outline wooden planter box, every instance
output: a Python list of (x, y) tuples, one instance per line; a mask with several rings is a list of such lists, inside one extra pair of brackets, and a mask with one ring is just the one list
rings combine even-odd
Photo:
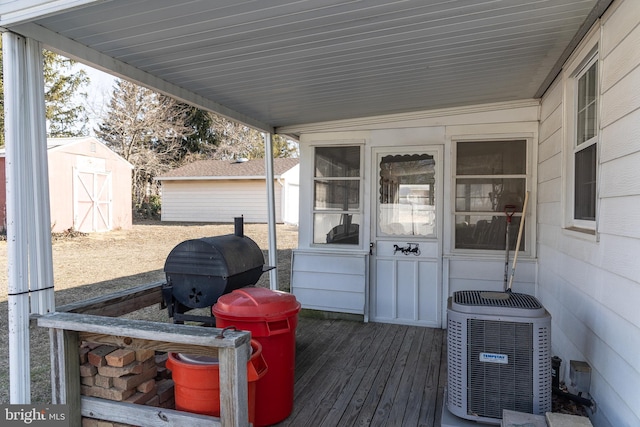
[[(207, 426), (242, 427), (248, 426), (247, 376), (246, 368), (250, 351), (250, 332), (175, 324), (125, 319), (117, 317), (160, 302), (162, 282), (155, 282), (128, 290), (60, 307), (57, 311), (37, 318), (38, 326), (49, 328), (51, 343), (52, 397), (53, 404), (67, 404), (69, 408), (70, 426), (81, 426), (82, 417), (87, 417), (140, 426), (182, 427), (187, 425), (191, 427)], [(167, 352), (178, 352), (219, 357), (221, 418), (161, 408), (114, 401), (80, 395), (80, 363), (78, 353), (79, 344), (83, 341), (105, 344), (136, 350), (150, 349)]]

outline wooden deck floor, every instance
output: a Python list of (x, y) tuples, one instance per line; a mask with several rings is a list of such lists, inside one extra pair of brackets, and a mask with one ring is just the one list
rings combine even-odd
[(440, 422), (444, 386), (446, 379), (446, 335), (444, 330), (419, 327), (337, 320), (322, 320), (300, 317), (296, 337), (296, 361), (294, 407), (292, 414), (277, 426), (301, 427), (306, 426), (401, 426), (438, 427)]

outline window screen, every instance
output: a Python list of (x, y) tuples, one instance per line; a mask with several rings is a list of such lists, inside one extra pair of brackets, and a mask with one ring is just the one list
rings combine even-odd
[[(463, 249), (505, 250), (506, 246), (506, 236), (507, 218), (505, 214), (505, 208), (515, 212), (512, 217), (509, 233), (511, 250), (515, 248), (521, 213), (526, 190), (526, 178), (527, 152), (525, 140), (512, 140), (510, 141), (489, 141), (457, 142), (456, 147), (455, 218), (455, 248)], [(522, 237), (520, 250), (524, 249), (526, 234)]]
[(316, 147), (314, 158), (314, 195), (313, 218), (314, 236), (312, 241), (316, 244), (349, 244), (358, 245), (360, 241), (360, 231), (359, 226), (362, 218), (360, 197), (362, 183), (360, 146), (341, 146), (339, 147)]

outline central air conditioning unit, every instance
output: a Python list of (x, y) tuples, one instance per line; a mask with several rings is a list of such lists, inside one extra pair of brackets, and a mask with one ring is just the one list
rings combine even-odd
[(551, 410), (552, 391), (551, 380), (551, 316), (534, 296), (509, 292), (459, 291), (448, 299), (448, 379), (447, 408), (453, 415), (470, 420), (500, 425), (503, 409), (541, 415)]

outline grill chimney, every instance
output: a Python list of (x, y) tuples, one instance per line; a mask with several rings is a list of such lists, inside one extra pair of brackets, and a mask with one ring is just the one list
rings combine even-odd
[(240, 237), (244, 237), (243, 224), (243, 216), (239, 216), (241, 217), (235, 217), (234, 220), (234, 232), (235, 236)]

